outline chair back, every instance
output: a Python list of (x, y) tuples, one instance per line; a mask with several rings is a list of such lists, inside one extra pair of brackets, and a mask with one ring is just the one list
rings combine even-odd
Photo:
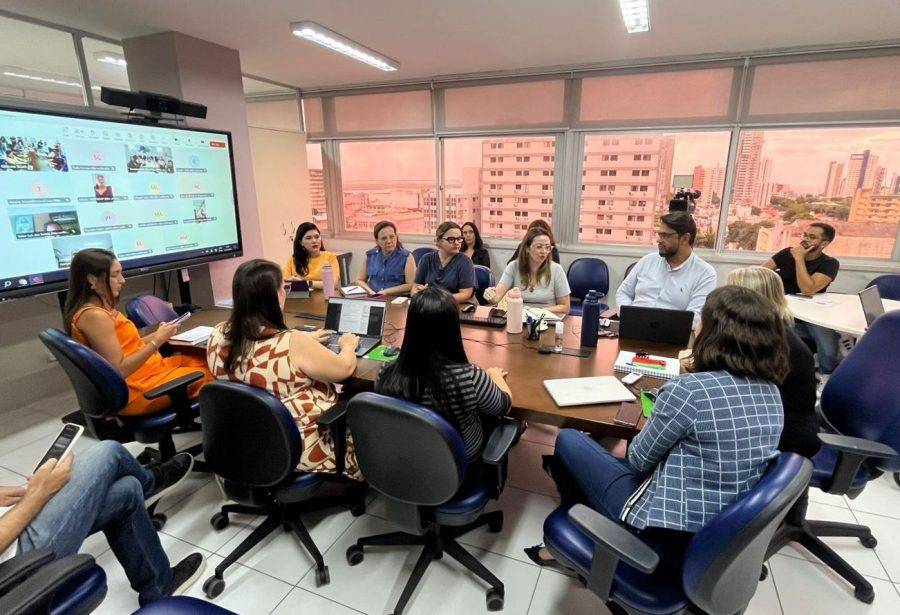
[(496, 284), (496, 280), (490, 268), (480, 265), (474, 265), (475, 275), (475, 288), (474, 290), (477, 301), (481, 304), (485, 304), (484, 297), (484, 290), (487, 288)]
[(628, 275), (632, 269), (636, 266), (637, 262), (632, 262), (634, 263), (631, 263), (627, 266), (624, 274), (623, 279), (628, 277)]
[(807, 487), (812, 471), (812, 462), (794, 453), (781, 453), (770, 465), (767, 471), (754, 487), (724, 509), (693, 537), (684, 555), (682, 577), (684, 591), (692, 603), (707, 613), (740, 613), (746, 608), (757, 589), (759, 582), (759, 574), (772, 538), (790, 508)]
[(417, 265), (422, 257), (432, 252), (436, 251), (436, 248), (428, 247), (420, 247), (413, 250), (412, 252), (415, 264)]
[[(900, 380), (900, 365), (895, 354), (900, 347), (900, 310), (887, 312), (878, 318), (831, 375), (822, 392), (820, 409), (830, 425), (843, 435), (877, 441), (900, 451), (900, 396), (897, 391)], [(883, 471), (894, 472), (900, 470), (900, 458), (888, 460), (873, 460), (868, 463)]]
[(359, 466), (368, 483), (376, 490), (397, 501), (422, 506), (436, 506), (450, 500), (461, 486), (467, 467), (465, 447), (461, 436), (446, 420), (434, 411), (417, 404), (369, 392), (356, 395), (349, 403), (347, 416), (349, 431), (353, 434)]
[(85, 415), (91, 418), (99, 419), (114, 415), (127, 404), (129, 395), (126, 381), (119, 371), (100, 355), (86, 346), (79, 343), (58, 329), (48, 328), (39, 334), (41, 341), (56, 359), (64, 370), (76, 394), (80, 409)]
[(127, 316), (138, 328), (142, 328), (162, 322), (167, 322), (177, 318), (178, 314), (174, 310), (167, 302), (151, 294), (143, 294), (135, 297), (127, 302), (125, 310)]
[(866, 287), (877, 286), (882, 299), (896, 300), (900, 301), (900, 274), (888, 274), (875, 277)]
[(572, 296), (578, 299), (584, 299), (589, 290), (596, 290), (603, 297), (607, 295), (609, 290), (609, 272), (607, 264), (601, 259), (587, 257), (574, 260), (569, 267), (567, 276)]
[(209, 470), (227, 481), (246, 487), (271, 488), (283, 481), (296, 469), (302, 450), (300, 433), (290, 412), (281, 401), (267, 390), (238, 382), (216, 381), (204, 386), (200, 394), (200, 412), (203, 428), (203, 453)]

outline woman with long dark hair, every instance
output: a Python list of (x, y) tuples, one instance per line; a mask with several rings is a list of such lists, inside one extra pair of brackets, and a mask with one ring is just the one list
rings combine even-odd
[[(233, 308), (229, 320), (218, 324), (211, 335), (207, 351), (208, 368), (216, 378), (242, 382), (268, 390), (281, 399), (292, 414), (303, 441), (303, 449), (298, 469), (303, 471), (332, 473), (336, 471), (334, 445), (328, 428), (318, 426), (316, 422), (321, 413), (340, 402), (333, 384), (345, 380), (354, 373), (357, 363), (355, 352), (359, 341), (356, 335), (345, 333), (340, 339), (340, 352), (336, 353), (323, 346), (330, 334), (324, 331), (307, 333), (289, 329), (284, 323), (283, 310), (289, 285), (284, 283), (282, 272), (275, 263), (262, 259), (254, 259), (241, 264), (235, 272), (232, 285)], [(345, 459), (345, 474), (350, 478), (361, 480), (352, 442), (348, 435)]]
[(361, 267), (355, 283), (367, 290), (370, 294), (397, 295), (407, 294), (411, 289), (415, 274), (415, 262), (411, 252), (402, 246), (394, 222), (382, 221), (375, 225), (373, 232), (377, 246), (365, 252), (366, 258)]
[(484, 266), (490, 268), (491, 264), (490, 256), (486, 247), (481, 237), (479, 229), (474, 222), (465, 222), (461, 227), (463, 235), (463, 245), (460, 252), (470, 257), (474, 264)]
[(462, 435), (469, 461), (477, 458), (485, 444), (481, 415), (494, 416), (504, 415), (510, 410), (512, 402), (510, 390), (505, 380), (506, 372), (497, 366), (484, 370), (469, 363), (462, 342), (457, 305), (450, 293), (442, 288), (434, 286), (423, 290), (412, 298), (408, 310), (403, 343), (397, 361), (382, 368), (376, 380), (375, 392), (415, 402), (431, 408), (448, 420)]
[(331, 267), (336, 293), (340, 285), (340, 267), (336, 255), (325, 250), (320, 230), (313, 222), (304, 222), (296, 230), (293, 245), (293, 254), (283, 268), (283, 276), (289, 280), (308, 280), (313, 289), (323, 289), (322, 274), (322, 269), (326, 263)]
[(97, 352), (122, 374), (126, 381), (129, 391), (128, 403), (120, 414), (131, 415), (151, 413), (166, 408), (170, 403), (168, 396), (150, 400), (144, 398), (144, 393), (167, 382), (192, 373), (203, 372), (205, 377), (188, 387), (188, 393), (192, 398), (198, 396), (201, 386), (213, 379), (203, 360), (195, 357), (179, 355), (163, 357), (158, 349), (178, 331), (178, 325), (161, 323), (155, 332), (142, 337), (134, 323), (116, 309), (125, 280), (122, 274), (122, 267), (114, 253), (104, 249), (88, 248), (75, 253), (70, 265), (69, 286), (64, 312), (64, 327), (67, 334)]
[[(559, 263), (560, 261), (559, 255), (550, 224), (542, 218), (538, 218), (530, 222), (526, 230), (526, 233), (534, 228), (540, 228), (546, 231), (551, 240), (552, 247), (551, 258), (554, 262)], [(508, 263), (515, 261), (519, 257), (522, 247), (522, 242), (516, 248)]]
[(436, 250), (423, 256), (418, 263), (411, 294), (414, 295), (431, 286), (439, 286), (449, 291), (458, 305), (469, 302), (474, 294), (475, 280), (474, 265), (470, 259), (459, 252), (463, 243), (463, 234), (459, 225), (451, 221), (445, 221), (436, 229), (435, 242)]
[[(731, 285), (711, 291), (703, 308), (689, 372), (669, 381), (660, 390), (652, 416), (628, 447), (626, 459), (618, 459), (584, 433), (569, 429), (559, 431), (551, 470), (565, 506), (583, 503), (652, 542), (658, 537), (685, 543), (720, 511), (755, 485), (777, 453), (784, 422), (783, 408), (777, 385), (788, 371), (788, 353), (784, 325), (772, 302), (750, 289)], [(538, 545), (525, 550), (534, 563), (560, 568), (547, 552)]]

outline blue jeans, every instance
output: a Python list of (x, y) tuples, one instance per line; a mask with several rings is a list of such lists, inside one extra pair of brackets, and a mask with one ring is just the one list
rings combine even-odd
[(802, 339), (810, 341), (814, 343), (818, 357), (820, 371), (824, 374), (832, 374), (839, 361), (839, 334), (832, 329), (797, 320), (795, 324), (795, 330)]
[(132, 588), (137, 591), (141, 605), (169, 594), (172, 582), (171, 567), (144, 505), (145, 496), (154, 489), (154, 477), (118, 442), (102, 441), (85, 453), (75, 457), (70, 481), (52, 498), (19, 537), (19, 552), (50, 547), (59, 558), (77, 553), (86, 537), (100, 531), (104, 532), (115, 556), (123, 567)]

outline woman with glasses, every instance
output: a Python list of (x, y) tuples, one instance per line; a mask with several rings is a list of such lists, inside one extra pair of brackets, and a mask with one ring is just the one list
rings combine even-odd
[(553, 247), (552, 240), (546, 229), (536, 226), (527, 232), (521, 244), (517, 259), (507, 264), (498, 286), (485, 289), (484, 298), (492, 304), (498, 304), (512, 288), (517, 287), (522, 291), (523, 300), (526, 305), (537, 306), (559, 314), (567, 314), (570, 307), (570, 288), (564, 271), (560, 265), (551, 259)]
[[(558, 250), (553, 236), (550, 224), (543, 219), (538, 218), (530, 222), (526, 230), (526, 233), (534, 228), (541, 228), (546, 231), (551, 240), (552, 248), (551, 257), (554, 262), (559, 263), (560, 261)], [(508, 263), (515, 261), (518, 257), (522, 247), (521, 242), (516, 248)]]
[(450, 292), (457, 304), (469, 303), (473, 296), (475, 284), (474, 264), (471, 259), (460, 253), (464, 241), (462, 231), (459, 225), (451, 221), (443, 222), (437, 229), (435, 243), (437, 250), (422, 257), (417, 267), (411, 295), (415, 295), (430, 286), (439, 286)]
[(366, 251), (366, 258), (361, 267), (355, 283), (371, 294), (402, 295), (409, 293), (415, 274), (415, 262), (411, 252), (402, 246), (395, 225), (389, 221), (381, 221), (373, 227), (377, 246)]

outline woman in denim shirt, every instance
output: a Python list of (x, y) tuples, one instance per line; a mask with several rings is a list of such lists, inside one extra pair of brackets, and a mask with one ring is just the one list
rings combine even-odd
[(361, 267), (355, 283), (371, 294), (396, 295), (408, 294), (412, 286), (416, 266), (412, 255), (400, 242), (395, 225), (388, 221), (381, 221), (374, 228), (374, 235), (377, 245), (366, 252), (366, 258)]

